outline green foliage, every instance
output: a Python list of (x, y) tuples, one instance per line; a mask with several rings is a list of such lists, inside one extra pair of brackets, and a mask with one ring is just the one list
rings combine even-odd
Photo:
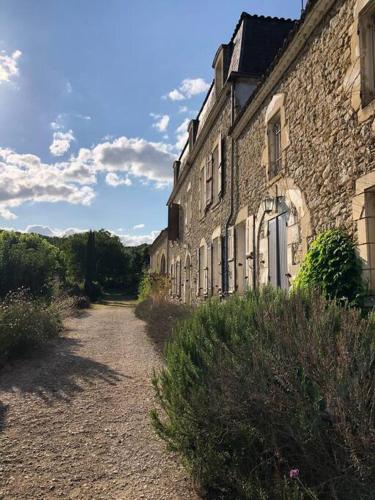
[(96, 291), (103, 290), (121, 290), (130, 295), (136, 295), (143, 272), (148, 260), (148, 245), (143, 245), (136, 247), (124, 247), (119, 238), (104, 230), (81, 233), (62, 238), (54, 238), (52, 242), (63, 251), (67, 264), (67, 280), (73, 289), (75, 284), (80, 284), (82, 291), (89, 271), (89, 280), (95, 283)]
[[(356, 309), (343, 307), (322, 297), (315, 291), (298, 290), (292, 295), (266, 288), (249, 294), (246, 298), (234, 297), (223, 303), (210, 302), (197, 309), (189, 319), (177, 328), (166, 352), (166, 366), (154, 376), (153, 383), (162, 410), (152, 412), (153, 426), (171, 449), (178, 452), (195, 479), (210, 498), (249, 499), (294, 499), (311, 498), (370, 499), (375, 488), (375, 430), (374, 426), (375, 406), (375, 321), (373, 317), (364, 320)], [(299, 479), (289, 479), (289, 471), (295, 468), (300, 470)]]
[(48, 295), (51, 291), (53, 282), (56, 278), (63, 279), (65, 274), (65, 264), (63, 254), (54, 246), (44, 239), (37, 235), (3, 231), (0, 235), (0, 296), (4, 297), (10, 291), (14, 291), (21, 287), (28, 288), (32, 294), (39, 295), (43, 294)]
[(359, 258), (356, 253), (354, 242), (345, 232), (339, 229), (331, 229), (320, 234), (312, 243), (306, 255), (300, 270), (294, 282), (294, 288), (299, 288), (314, 287), (318, 288), (329, 298), (345, 299), (352, 303), (359, 303), (360, 299), (363, 294), (362, 274), (361, 263)]
[[(3, 362), (6, 359), (20, 354), (31, 348), (42, 344), (54, 337), (62, 330), (62, 309), (66, 306), (60, 301), (55, 301), (50, 304), (47, 304), (39, 299), (33, 298), (23, 290), (19, 290), (14, 292), (9, 293), (0, 304), (0, 358)], [(68, 307), (72, 306), (69, 302)]]

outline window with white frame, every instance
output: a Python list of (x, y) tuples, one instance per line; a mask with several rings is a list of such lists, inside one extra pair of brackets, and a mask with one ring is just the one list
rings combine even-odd
[(281, 136), (281, 120), (280, 113), (277, 113), (273, 119), (269, 122), (268, 127), (268, 140), (269, 162), (269, 177), (270, 179), (276, 176), (280, 173), (282, 166), (282, 159)]
[(361, 97), (362, 105), (365, 106), (375, 98), (375, 3), (373, 0), (366, 9), (361, 14), (359, 20), (360, 55), (361, 65)]

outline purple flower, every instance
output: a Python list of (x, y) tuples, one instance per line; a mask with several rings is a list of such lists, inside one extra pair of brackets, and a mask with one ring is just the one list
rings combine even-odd
[(300, 472), (298, 468), (294, 468), (296, 469), (291, 469), (289, 473), (290, 480), (291, 479), (297, 479), (299, 478), (299, 474)]

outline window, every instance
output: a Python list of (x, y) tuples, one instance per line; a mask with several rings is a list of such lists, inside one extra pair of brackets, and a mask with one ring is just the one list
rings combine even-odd
[(192, 198), (191, 185), (189, 184), (186, 195), (185, 212), (185, 228), (187, 232), (190, 230), (192, 217)]
[(372, 9), (366, 9), (364, 13), (360, 16), (359, 25), (360, 48), (361, 58), (361, 95), (362, 105), (365, 106), (375, 98), (375, 11), (374, 2), (371, 2), (372, 6)]
[(281, 123), (280, 114), (277, 114), (275, 118), (271, 120), (268, 126), (268, 138), (269, 160), (269, 177), (270, 179), (276, 176), (280, 173), (282, 167), (281, 128)]
[(216, 63), (215, 70), (215, 84), (216, 96), (220, 96), (219, 95), (223, 87), (224, 82), (223, 73), (223, 53), (221, 53)]

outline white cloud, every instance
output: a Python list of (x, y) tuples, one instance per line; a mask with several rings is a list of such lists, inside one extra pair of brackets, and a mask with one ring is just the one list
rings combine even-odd
[(190, 120), (187, 117), (180, 125), (176, 130), (176, 148), (181, 149), (184, 147), (188, 138), (188, 133), (187, 131)]
[(73, 204), (89, 205), (96, 194), (88, 184), (96, 180), (88, 174), (84, 182), (80, 182), (81, 179), (76, 179), (74, 166), (69, 163), (46, 164), (41, 161), (39, 157), (31, 154), (18, 154), (8, 149), (0, 149), (0, 216), (6, 219), (13, 219), (17, 217), (11, 210), (27, 202), (48, 202), (52, 203), (64, 201)]
[(22, 54), (23, 53), (19, 50), (14, 51), (10, 56), (4, 50), (0, 52), (0, 82), (8, 82), (19, 75), (18, 61)]
[(208, 91), (210, 84), (206, 82), (201, 78), (197, 78), (195, 79), (184, 79), (181, 83), (178, 89), (174, 89), (167, 94), (168, 98), (173, 101), (179, 101), (192, 98), (192, 97)]
[(138, 224), (133, 227), (134, 230), (143, 229), (145, 226), (145, 224)]
[(38, 156), (31, 154), (19, 154), (9, 149), (0, 148), (0, 217), (11, 220), (17, 217), (13, 209), (27, 202), (47, 202), (51, 203), (62, 202), (73, 204), (90, 205), (95, 196), (95, 192), (92, 186), (96, 184), (99, 174), (105, 174), (107, 183), (113, 186), (120, 185), (130, 185), (133, 178), (138, 178), (142, 184), (152, 183), (155, 188), (164, 188), (172, 183), (172, 163), (176, 157), (174, 145), (150, 142), (140, 138), (121, 137), (114, 140), (100, 143), (90, 148), (81, 148), (76, 155), (72, 155), (68, 160), (54, 163), (45, 163)]
[(72, 85), (70, 81), (67, 81), (65, 85), (65, 89), (66, 93), (70, 94), (73, 92), (73, 88)]
[(130, 186), (132, 185), (132, 181), (128, 177), (122, 178), (120, 178), (115, 172), (111, 172), (107, 174), (105, 179), (107, 184), (113, 187), (118, 187), (116, 186), (123, 185)]
[(188, 111), (188, 107), (186, 106), (180, 106), (179, 109), (179, 111), (177, 112), (182, 113), (187, 113)]
[(70, 148), (71, 142), (75, 140), (72, 129), (66, 132), (58, 131), (53, 133), (53, 141), (49, 148), (52, 155), (57, 156), (61, 156), (65, 154)]
[(142, 235), (134, 235), (120, 234), (118, 235), (120, 239), (125, 246), (137, 246), (143, 244), (151, 244), (160, 233), (160, 231), (152, 231), (151, 233)]
[(155, 122), (152, 126), (160, 132), (165, 132), (167, 129), (169, 124), (170, 118), (168, 115), (158, 115), (150, 112), (150, 116), (154, 118)]
[(169, 99), (173, 101), (178, 101), (183, 100), (186, 98), (179, 90), (175, 89), (171, 91), (168, 94)]

